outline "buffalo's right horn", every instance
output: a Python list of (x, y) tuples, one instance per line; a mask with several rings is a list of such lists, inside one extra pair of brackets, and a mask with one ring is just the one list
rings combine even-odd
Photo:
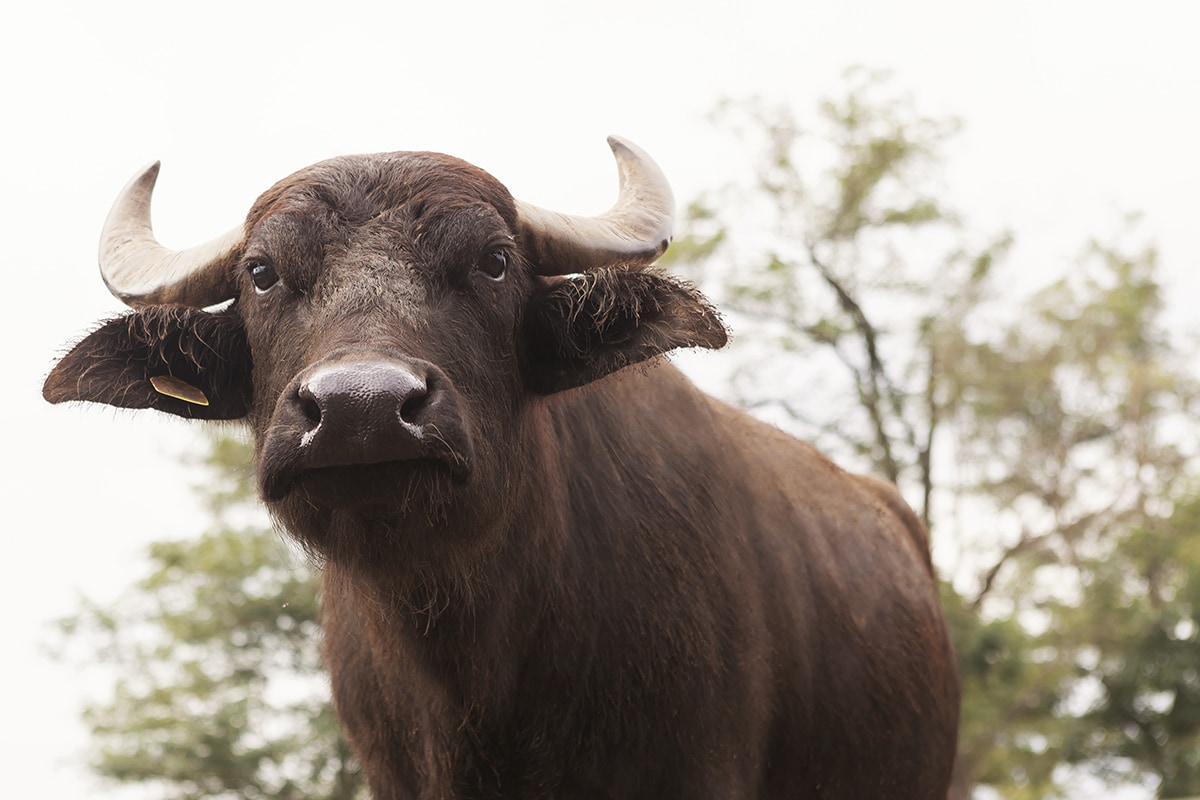
[(608, 141), (618, 164), (620, 184), (618, 200), (609, 211), (594, 217), (571, 215), (548, 210), (517, 200), (519, 221), (526, 239), (525, 244), (536, 270), (542, 274), (564, 274), (617, 265), (636, 267), (649, 265), (665, 252), (674, 233), (674, 198), (667, 179), (659, 167), (641, 148), (620, 137), (610, 136)]
[(168, 249), (157, 242), (151, 226), (150, 204), (160, 165), (156, 162), (141, 170), (121, 191), (104, 224), (99, 247), (99, 261), (102, 277), (111, 292), (128, 305), (135, 307), (157, 304), (176, 304), (202, 308), (228, 299), (235, 294), (226, 277), (227, 261), (245, 239), (242, 225), (207, 243), (179, 251)]

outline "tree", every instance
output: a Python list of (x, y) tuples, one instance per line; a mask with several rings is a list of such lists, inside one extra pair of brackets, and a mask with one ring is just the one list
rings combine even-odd
[[(971, 590), (968, 609), (990, 619), (1002, 616), (1037, 634), (1024, 659), (1033, 671), (1011, 708), (1015, 719), (990, 755), (976, 764), (981, 781), (1010, 784), (1009, 796), (1044, 796), (1064, 773), (1061, 765), (1074, 764), (1112, 783), (1149, 777), (1165, 791), (1182, 768), (1178, 758), (1159, 757), (1133, 741), (1147, 741), (1143, 732), (1098, 711), (1114, 708), (1110, 687), (1122, 684), (1139, 703), (1155, 693), (1137, 666), (1148, 644), (1136, 631), (1140, 625), (1154, 625), (1154, 593), (1142, 558), (1147, 542), (1197, 541), (1197, 532), (1170, 523), (1174, 503), (1187, 497), (1194, 479), (1197, 431), (1189, 413), (1197, 393), (1185, 361), (1162, 325), (1163, 307), (1154, 248), (1092, 242), (1066, 276), (1034, 295), (1010, 324), (967, 347), (958, 372), (960, 493), (995, 520), (990, 535), (960, 525), (957, 532), (985, 564)], [(1185, 675), (1200, 668), (1200, 655), (1182, 647), (1156, 655)], [(1191, 612), (1177, 604), (1182, 597), (1158, 594), (1157, 606), (1171, 619)]]
[[(935, 494), (953, 495), (957, 470), (936, 460), (947, 455), (948, 424), (957, 420), (963, 382), (955, 378), (970, 348), (975, 319), (994, 292), (991, 275), (1011, 243), (1007, 233), (980, 236), (967, 231), (957, 214), (939, 203), (935, 167), (943, 144), (958, 125), (920, 115), (911, 98), (894, 91), (885, 75), (852, 69), (845, 97), (820, 104), (819, 135), (809, 133), (788, 108), (769, 108), (759, 102), (721, 105), (717, 117), (759, 148), (752, 185), (722, 188), (719, 201), (705, 197), (689, 206), (690, 234), (674, 247), (674, 263), (693, 272), (731, 313), (736, 330), (730, 398), (837, 454), (842, 463), (886, 477), (902, 487), (927, 525), (936, 531)], [(964, 797), (1006, 732), (1029, 718), (1043, 722), (1056, 699), (1053, 689), (1039, 687), (1016, 715), (1009, 702), (1021, 692), (1029, 693), (1031, 634), (1011, 619), (980, 620), (973, 602), (946, 585), (943, 594), (966, 688), (957, 791)]]
[(87, 602), (80, 613), (63, 623), (65, 649), (109, 665), (115, 675), (112, 696), (89, 705), (84, 715), (92, 736), (94, 770), (114, 781), (152, 786), (155, 796), (177, 800), (208, 798), (325, 798), (341, 800), (364, 796), (357, 765), (339, 734), (321, 667), (317, 596), (313, 568), (264, 523), (249, 482), (240, 478), (252, 456), (243, 441), (227, 435), (214, 438), (204, 467), (208, 477), (202, 488), (213, 514), (212, 529), (197, 540), (160, 542), (149, 547), (150, 573), (109, 609)]
[[(770, 108), (760, 102), (721, 104), (716, 117), (760, 149), (751, 187), (724, 187), (719, 203), (705, 196), (688, 207), (690, 233), (668, 251), (667, 262), (690, 268), (744, 329), (730, 392), (733, 401), (776, 419), (806, 437), (916, 493), (918, 513), (930, 524), (935, 481), (934, 444), (952, 398), (942, 378), (959, 356), (971, 316), (990, 289), (991, 269), (1011, 243), (1008, 233), (969, 236), (954, 213), (935, 200), (938, 187), (932, 172), (942, 145), (958, 123), (920, 115), (909, 98), (892, 90), (883, 74), (854, 69), (844, 98), (821, 103), (822, 136), (809, 134), (788, 108)], [(829, 166), (815, 174), (805, 168), (808, 161)], [(905, 259), (905, 250), (919, 250), (919, 259)], [(737, 208), (737, 216), (712, 210)], [(848, 380), (828, 381), (835, 371)]]
[(1149, 778), (1167, 797), (1200, 792), (1195, 743), (1200, 732), (1200, 649), (1196, 649), (1195, 606), (1189, 588), (1200, 538), (1195, 509), (1197, 431), (1192, 412), (1198, 392), (1186, 361), (1162, 323), (1164, 306), (1157, 274), (1157, 254), (1151, 246), (1092, 242), (1069, 274), (1030, 299), (1026, 313), (994, 341), (973, 347), (963, 397), (973, 425), (962, 441), (976, 478), (973, 489), (984, 494), (1010, 521), (1011, 538), (999, 544), (974, 599), (976, 608), (997, 594), (1012, 615), (1045, 627), (1033, 652), (1041, 668), (1059, 675), (1060, 692), (1052, 718), (1024, 737), (1029, 746), (1112, 781)]
[[(737, 338), (728, 396), (838, 454), (842, 461), (899, 483), (934, 533), (935, 555), (952, 580), (942, 591), (965, 685), (958, 793), (986, 784), (1010, 799), (1058, 794), (1074, 768), (1113, 782), (1149, 777), (1166, 791), (1191, 790), (1196, 758), (1174, 743), (1191, 711), (1200, 651), (1187, 651), (1194, 633), (1188, 606), (1177, 606), (1189, 567), (1177, 560), (1161, 593), (1143, 556), (1147, 541), (1169, 532), (1174, 541), (1195, 541), (1196, 534), (1168, 521), (1195, 474), (1196, 427), (1188, 413), (1196, 393), (1182, 353), (1164, 332), (1155, 251), (1118, 242), (1093, 242), (1065, 277), (1023, 301), (1002, 291), (996, 276), (1005, 268), (1012, 237), (973, 233), (956, 213), (939, 203), (935, 166), (955, 123), (926, 118), (882, 76), (855, 69), (844, 98), (822, 104), (815, 137), (788, 110), (755, 103), (722, 105), (718, 117), (759, 150), (750, 186), (725, 187), (689, 206), (690, 234), (679, 242), (673, 259), (730, 308)], [(1150, 642), (1132, 632), (1148, 622), (1162, 643), (1149, 667), (1142, 657)], [(1130, 601), (1127, 610), (1108, 619), (1117, 596)]]

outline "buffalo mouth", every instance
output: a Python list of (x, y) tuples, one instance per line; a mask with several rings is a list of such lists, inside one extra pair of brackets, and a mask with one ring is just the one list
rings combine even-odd
[(313, 504), (334, 507), (347, 507), (366, 504), (390, 504), (389, 495), (401, 503), (409, 503), (419, 490), (439, 491), (466, 484), (472, 473), (472, 446), (463, 426), (446, 423), (438, 427), (438, 435), (414, 436), (410, 430), (400, 429), (401, 436), (365, 435), (361, 436), (313, 437), (310, 432), (287, 425), (275, 425), (268, 431), (259, 457), (258, 474), (261, 497), (269, 503), (283, 500), (292, 494), (301, 493)]
[(333, 465), (278, 471), (262, 479), (262, 495), (267, 502), (278, 502), (294, 496), (314, 505), (337, 509), (365, 506), (409, 507), (419, 501), (424, 504), (436, 503), (447, 493), (467, 482), (471, 471), (466, 459), (445, 457), (395, 460), (364, 464)]

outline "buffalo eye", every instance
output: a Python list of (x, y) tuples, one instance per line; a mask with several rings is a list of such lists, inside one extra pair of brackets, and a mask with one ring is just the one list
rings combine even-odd
[(247, 267), (256, 290), (261, 293), (270, 289), (279, 279), (278, 273), (273, 265), (269, 263), (259, 262), (254, 262)]
[(476, 268), (492, 281), (499, 281), (503, 279), (506, 272), (508, 261), (508, 254), (503, 250), (494, 250), (485, 254), (480, 260)]

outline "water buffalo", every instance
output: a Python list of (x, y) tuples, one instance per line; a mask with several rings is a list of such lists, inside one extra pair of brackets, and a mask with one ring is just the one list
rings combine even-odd
[(721, 347), (727, 335), (718, 315), (693, 287), (648, 268), (673, 235), (673, 198), (659, 167), (632, 143), (613, 138), (621, 186), (616, 206), (596, 218), (559, 214), (518, 201), (485, 171), (443, 154), (411, 152), (335, 158), (299, 171), (262, 194), (239, 227), (213, 242), (183, 251), (166, 250), (153, 236), (148, 209), (158, 165), (135, 177), (118, 198), (101, 237), (101, 272), (110, 289), (134, 310), (102, 324), (58, 363), (43, 387), (49, 402), (84, 400), (204, 419), (245, 419), (254, 433), (258, 489), (274, 517), (323, 564), (325, 647), (338, 714), (376, 798), (945, 798), (956, 744), (959, 689), (923, 527), (892, 486), (844, 472), (809, 446), (704, 394), (659, 356), (677, 347)]

